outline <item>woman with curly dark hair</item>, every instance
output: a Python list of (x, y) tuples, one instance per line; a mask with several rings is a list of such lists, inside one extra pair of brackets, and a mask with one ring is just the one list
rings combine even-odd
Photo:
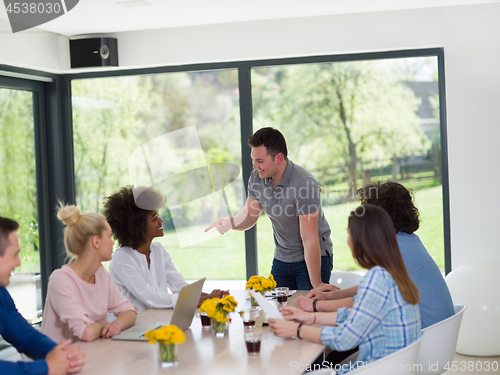
[(418, 209), (414, 204), (414, 195), (412, 190), (409, 190), (400, 183), (390, 181), (383, 183), (379, 182), (364, 186), (358, 190), (358, 195), (362, 204), (372, 204), (382, 207), (388, 213), (392, 220), (396, 233), (404, 233), (411, 234), (418, 230), (420, 222)]
[[(182, 275), (175, 267), (169, 254), (159, 242), (153, 242), (154, 238), (164, 236), (163, 221), (158, 214), (158, 210), (165, 202), (161, 194), (152, 188), (137, 188), (136, 193), (140, 192), (136, 198), (131, 186), (119, 188), (119, 191), (105, 198), (104, 207), (104, 214), (120, 247), (114, 252), (109, 269), (111, 276), (124, 296), (128, 299), (142, 312), (151, 308), (173, 308), (176, 303), (180, 289), (188, 284)], [(216, 289), (210, 294), (203, 293), (199, 303), (208, 298), (222, 297), (227, 292)]]
[[(419, 237), (414, 233), (419, 227), (419, 210), (415, 207), (413, 192), (397, 182), (388, 181), (383, 183), (379, 182), (362, 187), (358, 191), (362, 206), (369, 204), (382, 207), (389, 215), (393, 223), (402, 257), (411, 279), (420, 291), (420, 301), (419, 306), (421, 315), (422, 329), (454, 315), (454, 308), (450, 293), (438, 267), (422, 243)], [(308, 299), (302, 299), (298, 302), (302, 308), (308, 309), (311, 299), (328, 299), (336, 301), (316, 302), (317, 309), (335, 310), (345, 304), (350, 305), (352, 298), (357, 292), (357, 286), (342, 291), (325, 293), (313, 290), (307, 295)]]

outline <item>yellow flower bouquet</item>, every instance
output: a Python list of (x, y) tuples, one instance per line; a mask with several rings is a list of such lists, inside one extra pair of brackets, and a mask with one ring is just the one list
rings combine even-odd
[[(264, 295), (266, 291), (270, 291), (274, 289), (277, 285), (272, 274), (271, 273), (268, 279), (262, 276), (254, 275), (247, 281), (245, 289), (247, 290), (251, 289)], [(251, 298), (251, 302), (253, 306), (258, 306), (258, 304), (252, 296)]]
[(229, 322), (228, 314), (235, 311), (237, 303), (232, 295), (227, 295), (222, 298), (218, 298), (208, 299), (203, 302), (199, 309), (199, 312), (205, 312), (211, 320), (212, 332), (217, 336), (224, 336), (227, 332), (227, 322)]
[(159, 350), (162, 367), (176, 366), (177, 362), (177, 356), (176, 345), (185, 342), (185, 336), (182, 330), (174, 325), (169, 325), (167, 326), (163, 326), (157, 329), (150, 331), (146, 331), (144, 336), (150, 345), (159, 342)]

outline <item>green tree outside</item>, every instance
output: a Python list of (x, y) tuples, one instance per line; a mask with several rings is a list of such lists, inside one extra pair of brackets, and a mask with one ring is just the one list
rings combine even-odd
[(11, 218), (19, 222), (20, 226), (18, 233), (21, 250), (21, 266), (17, 268), (15, 272), (40, 272), (40, 265), (38, 231), (38, 222), (36, 184), (35, 148), (33, 114), (33, 98), (31, 92), (18, 90), (0, 89), (0, 138), (2, 142), (0, 149), (0, 172), (2, 177), (0, 181), (0, 216)]

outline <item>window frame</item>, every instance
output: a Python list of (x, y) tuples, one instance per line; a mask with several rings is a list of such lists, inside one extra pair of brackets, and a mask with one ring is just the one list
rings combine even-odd
[(61, 267), (65, 262), (66, 257), (64, 248), (62, 228), (55, 215), (55, 210), (58, 200), (74, 203), (74, 184), (71, 180), (73, 174), (72, 159), (66, 156), (72, 155), (72, 137), (67, 132), (72, 130), (68, 125), (70, 105), (69, 83), (60, 75), (34, 70), (0, 65), (0, 88), (29, 91), (33, 93), (33, 115), (35, 143), (35, 161), (40, 253), (40, 268), (42, 292), (42, 305), (44, 306), (48, 283), (48, 279), (53, 270)]

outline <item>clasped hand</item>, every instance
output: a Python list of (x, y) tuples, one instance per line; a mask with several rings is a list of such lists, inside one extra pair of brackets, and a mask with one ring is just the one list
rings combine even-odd
[(49, 375), (70, 374), (79, 372), (83, 366), (85, 361), (85, 353), (80, 352), (80, 347), (76, 344), (69, 346), (71, 344), (71, 340), (66, 340), (55, 347), (47, 354), (46, 359)]

